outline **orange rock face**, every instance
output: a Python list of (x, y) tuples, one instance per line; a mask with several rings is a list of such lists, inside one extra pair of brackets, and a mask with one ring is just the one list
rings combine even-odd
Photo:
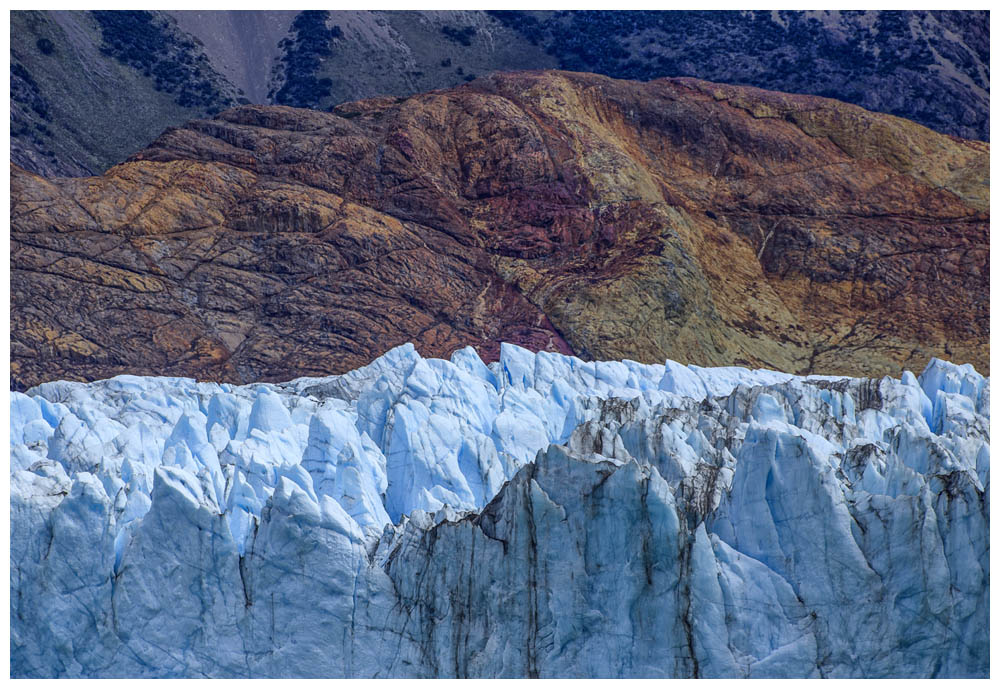
[(56, 378), (89, 380), (118, 374), (177, 375), (241, 382), (343, 372), (409, 340), (426, 356), (443, 356), (468, 343), (493, 360), (501, 340), (591, 358), (762, 366), (800, 373), (895, 375), (937, 356), (989, 371), (989, 145), (940, 135), (913, 123), (829, 100), (681, 79), (637, 83), (563, 72), (498, 74), (452, 90), (341, 105), (332, 113), (248, 105), (166, 132), (148, 149), (100, 177), (47, 180), (12, 168), (12, 385), (21, 388)]

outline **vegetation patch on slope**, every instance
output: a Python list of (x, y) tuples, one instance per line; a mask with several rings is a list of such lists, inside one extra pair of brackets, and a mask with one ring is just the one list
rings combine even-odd
[(233, 103), (212, 80), (214, 73), (206, 57), (190, 37), (173, 29), (164, 15), (146, 11), (94, 11), (94, 16), (100, 27), (102, 35), (101, 52), (140, 71), (143, 75), (153, 79), (156, 90), (174, 94), (177, 104), (183, 107), (202, 107), (212, 114)]
[(284, 39), (281, 44), (284, 53), (281, 59), (285, 73), (284, 85), (272, 96), (275, 103), (297, 107), (313, 107), (321, 100), (329, 96), (333, 81), (329, 78), (316, 76), (324, 59), (333, 56), (331, 41), (342, 36), (340, 26), (326, 27), (330, 12), (324, 11), (304, 11), (297, 16), (292, 25), (292, 37)]
[[(688, 76), (714, 81), (829, 97), (914, 120), (936, 130), (967, 138), (989, 140), (988, 106), (976, 110), (968, 104), (976, 100), (988, 102), (989, 78), (988, 12), (845, 11), (824, 13), (789, 11), (562, 11), (558, 12), (490, 11), (490, 15), (558, 59), (561, 69), (599, 73), (622, 79), (647, 80), (667, 76)], [(952, 94), (944, 99), (930, 94)]]

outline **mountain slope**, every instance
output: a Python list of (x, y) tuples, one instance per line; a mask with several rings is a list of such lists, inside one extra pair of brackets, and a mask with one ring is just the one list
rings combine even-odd
[[(874, 12), (528, 11), (275, 11), (71, 12), (13, 12), (11, 33), (13, 161), (26, 169), (46, 176), (96, 174), (145, 146), (164, 129), (243, 101), (328, 109), (346, 101), (379, 96), (406, 97), (422, 91), (455, 86), (496, 71), (559, 68), (633, 79), (684, 76), (829, 97), (911, 119), (941, 132), (971, 139), (989, 140), (989, 37), (987, 12)], [(113, 46), (131, 37), (142, 47), (131, 61)], [(200, 104), (177, 101), (186, 81), (197, 87)], [(172, 76), (169, 85), (152, 77), (152, 68)]]
[(559, 68), (600, 73), (619, 78), (648, 79), (664, 76), (685, 76), (784, 91), (825, 96), (914, 120), (935, 130), (971, 139), (989, 140), (989, 12), (952, 11), (617, 11), (489, 12), (559, 58)]
[(167, 12), (176, 22), (178, 27), (199, 41), (212, 65), (241, 90), (252, 103), (266, 103), (271, 67), (281, 52), (280, 43), (285, 39), (298, 12), (293, 10), (247, 11), (189, 10)]
[(487, 367), (467, 348), (444, 360), (426, 360), (405, 346), (346, 376), (243, 387), (129, 375), (93, 384), (49, 383), (11, 399), (11, 674), (18, 677), (979, 677), (989, 675), (989, 381), (968, 367), (933, 361), (918, 378), (846, 379), (801, 378), (771, 371), (591, 362), (503, 345), (499, 363)]
[(243, 94), (213, 69), (199, 47), (165, 15), (147, 12), (11, 11), (11, 161), (45, 176), (80, 176), (100, 173), (147, 144), (169, 125), (219, 112), (240, 102)]
[[(269, 103), (327, 109), (344, 102), (376, 96), (407, 96), (428, 90), (455, 86), (491, 72), (559, 67), (557, 59), (487, 13), (479, 11), (334, 11), (302, 13), (296, 19), (300, 26), (292, 30), (276, 66)], [(310, 34), (320, 40), (312, 49), (316, 53), (315, 60), (295, 60), (309, 44)], [(329, 28), (324, 36), (321, 28)]]
[(250, 105), (168, 131), (149, 148), (101, 177), (47, 181), (14, 168), (12, 180), (12, 383), (19, 387), (55, 378), (94, 379), (124, 372), (249, 381), (345, 371), (410, 340), (426, 355), (439, 355), (469, 343), (493, 361), (500, 340), (593, 358), (751, 365), (805, 373), (878, 374), (920, 367), (932, 356), (946, 356), (989, 371), (989, 144), (952, 139), (910, 122), (825, 99), (685, 80), (636, 83), (570, 72), (497, 74), (449, 91), (347, 104), (330, 113)]

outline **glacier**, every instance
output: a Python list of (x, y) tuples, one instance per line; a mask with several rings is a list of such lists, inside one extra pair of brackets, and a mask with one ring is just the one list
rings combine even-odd
[(471, 347), (455, 352), (450, 360), (424, 359), (407, 344), (346, 375), (243, 386), (125, 375), (95, 383), (49, 382), (10, 397), (10, 528), (11, 676), (19, 677), (988, 677), (989, 673), (989, 380), (971, 368), (933, 359), (919, 377), (864, 379), (636, 362), (592, 362), (503, 344), (499, 361), (486, 366)]

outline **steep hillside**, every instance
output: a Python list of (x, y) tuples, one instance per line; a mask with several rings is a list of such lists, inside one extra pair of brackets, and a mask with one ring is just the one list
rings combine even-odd
[(147, 145), (165, 128), (218, 111), (236, 102), (271, 103), (327, 110), (346, 101), (379, 96), (405, 97), (428, 90), (455, 86), (496, 71), (559, 68), (640, 80), (680, 76), (826, 96), (911, 119), (943, 133), (989, 141), (989, 33), (987, 12), (875, 12), (527, 11), (274, 11), (72, 12), (12, 12), (12, 161), (27, 169), (47, 176), (97, 174)]
[(989, 145), (942, 136), (911, 122), (826, 99), (680, 79), (642, 83), (564, 72), (497, 74), (448, 91), (347, 103), (328, 113), (279, 107), (245, 106), (165, 132), (151, 147), (100, 177), (49, 181), (12, 169), (12, 386), (23, 387), (53, 378), (94, 379), (121, 373), (183, 375), (242, 382), (346, 371), (399, 344), (412, 341), (423, 355), (441, 355), (471, 343), (486, 360), (496, 359), (500, 340), (592, 358), (763, 366), (790, 372), (877, 375), (921, 368), (932, 355), (989, 369)]
[(149, 12), (11, 11), (11, 160), (18, 165), (46, 176), (77, 176), (100, 173), (140, 149), (170, 125), (218, 112), (241, 101), (248, 102), (234, 86), (214, 70), (197, 44), (164, 15)]
[(180, 29), (187, 32), (201, 44), (212, 65), (222, 73), (254, 103), (267, 103), (270, 68), (281, 53), (280, 42), (285, 39), (298, 12), (293, 10), (250, 11), (240, 10), (188, 10), (168, 12)]
[(276, 65), (269, 103), (325, 109), (341, 103), (374, 96), (407, 96), (427, 90), (454, 86), (495, 71), (558, 67), (558, 59), (546, 53), (543, 46), (533, 44), (515, 29), (481, 11), (435, 11), (413, 12), (381, 11), (334, 11), (330, 12), (304, 12), (299, 15)]
[[(303, 107), (325, 108), (347, 100), (378, 95), (406, 96), (419, 91), (450, 86), (496, 70), (558, 68), (638, 80), (682, 76), (829, 97), (911, 119), (936, 130), (966, 138), (989, 140), (989, 33), (987, 12), (709, 11), (496, 11), (378, 12), (338, 11), (299, 14), (300, 30), (323, 43), (317, 60), (294, 62), (304, 43), (293, 38), (284, 44), (272, 98), (287, 85), (302, 88), (298, 98), (275, 98), (272, 102)], [(325, 35), (305, 31), (310, 24), (333, 30)]]
[(665, 76), (690, 76), (709, 80), (830, 97), (913, 120), (939, 131), (971, 139), (989, 140), (989, 12), (952, 11), (678, 11), (565, 11), (561, 12), (493, 12), (489, 13), (557, 57), (561, 68), (642, 80)]

